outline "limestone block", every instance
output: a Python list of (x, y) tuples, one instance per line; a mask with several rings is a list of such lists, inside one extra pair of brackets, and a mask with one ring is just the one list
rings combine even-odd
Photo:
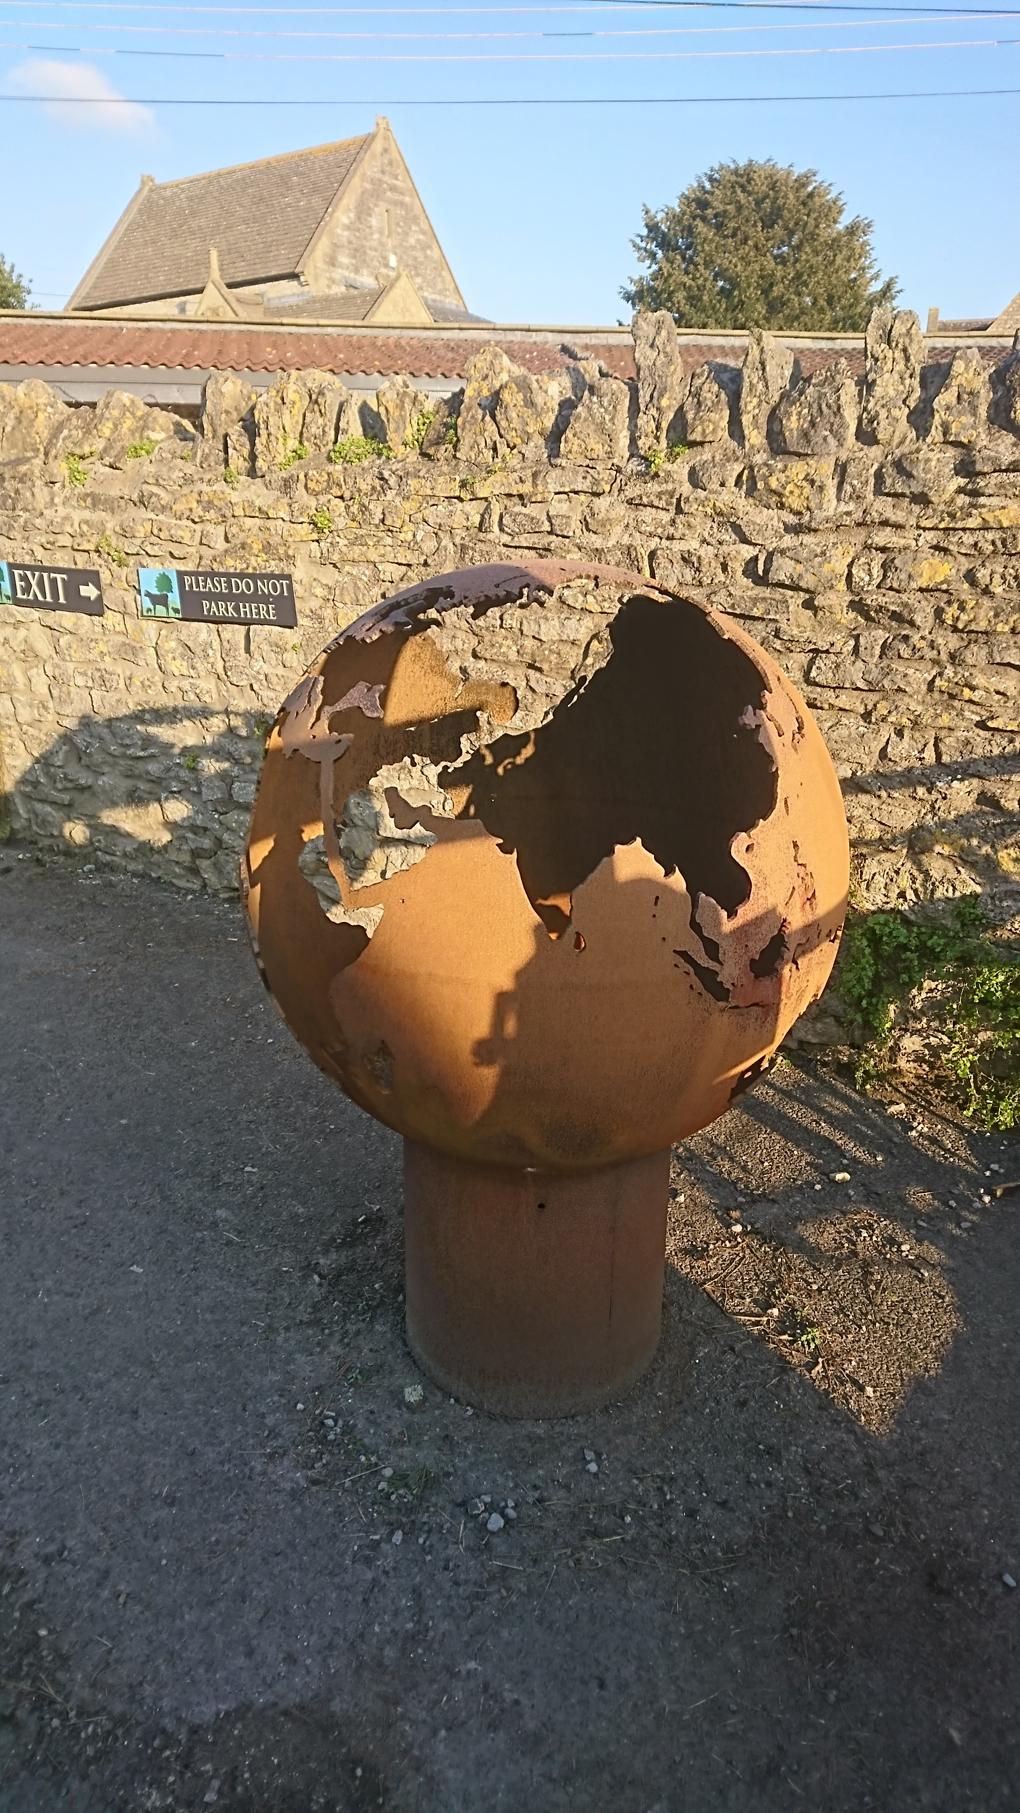
[(542, 508), (517, 507), (504, 510), (500, 522), (501, 531), (515, 542), (533, 540), (537, 537), (546, 537), (550, 531), (550, 521), (548, 512)]
[(699, 458), (689, 466), (689, 479), (692, 487), (699, 491), (734, 490), (745, 469), (745, 461), (735, 451), (711, 453)]
[(791, 458), (770, 460), (757, 460), (748, 478), (753, 483), (756, 500), (761, 504), (799, 515), (832, 510), (835, 506), (835, 475), (833, 461), (823, 459)]
[(836, 457), (849, 450), (855, 442), (858, 414), (858, 401), (856, 384), (845, 360), (837, 359), (832, 365), (810, 376), (780, 400), (776, 407), (777, 428), (786, 451), (792, 454), (807, 454), (819, 457)]
[(619, 466), (625, 465), (630, 454), (630, 425), (631, 391), (625, 382), (602, 373), (597, 363), (586, 361), (579, 364), (586, 381), (585, 391), (564, 432), (561, 443), (561, 458), (581, 465), (607, 461)]
[(987, 367), (979, 351), (971, 348), (954, 352), (946, 379), (934, 400), (930, 438), (934, 441), (972, 447), (987, 431), (991, 389)]
[(842, 476), (839, 486), (839, 503), (845, 507), (860, 512), (865, 511), (874, 494), (876, 465), (874, 452), (857, 447), (850, 451), (842, 465)]
[(494, 415), (500, 389), (515, 373), (515, 368), (500, 347), (485, 346), (469, 360), (465, 369), (465, 384), (457, 422), (457, 454), (460, 459), (486, 464), (498, 459), (506, 449), (495, 422)]
[(544, 447), (556, 423), (561, 403), (570, 392), (568, 382), (548, 375), (533, 374), (522, 370), (514, 373), (501, 385), (495, 405), (494, 418), (497, 431), (508, 449), (515, 450), (530, 446)]
[[(958, 562), (950, 556), (931, 550), (920, 549), (891, 554), (884, 562), (882, 583), (888, 590), (900, 592), (959, 589), (964, 583)], [(854, 569), (856, 576), (857, 564), (855, 560)]]
[(239, 861), (238, 854), (231, 851), (220, 850), (217, 854), (206, 856), (196, 855), (196, 865), (206, 884), (212, 892), (233, 897), (238, 889)]
[(285, 468), (302, 446), (302, 434), (309, 395), (308, 385), (304, 374), (288, 374), (283, 380), (260, 393), (254, 405), (255, 443), (255, 468), (258, 476), (265, 476)]
[(1011, 354), (999, 369), (997, 376), (996, 414), (1001, 426), (1015, 433), (1020, 433), (1020, 329), (1015, 335)]
[(844, 543), (824, 544), (812, 553), (805, 551), (788, 552), (782, 549), (775, 550), (768, 559), (767, 577), (770, 585), (814, 593), (831, 590), (845, 585), (849, 564), (854, 551), (852, 546)]
[(192, 439), (192, 430), (168, 411), (153, 408), (131, 393), (113, 390), (106, 393), (94, 409), (75, 411), (52, 442), (50, 450), (53, 457), (65, 460), (70, 454), (97, 460), (106, 466), (125, 467), (129, 451), (144, 446), (152, 451), (151, 443), (159, 444), (174, 437), (179, 427), (182, 436)]
[[(200, 422), (200, 437), (195, 447), (194, 462), (199, 468), (220, 471), (227, 466), (249, 477), (255, 426), (250, 415), (256, 393), (248, 382), (233, 372), (216, 372), (211, 375), (204, 386)], [(247, 432), (242, 435), (241, 425), (247, 418)]]
[(305, 374), (308, 390), (308, 399), (301, 427), (301, 443), (312, 453), (327, 453), (343, 435), (340, 430), (341, 416), (355, 404), (351, 393), (339, 377), (332, 373), (313, 372)]
[(50, 386), (40, 380), (29, 379), (13, 387), (0, 386), (0, 456), (5, 461), (39, 458), (72, 413)]
[[(417, 451), (418, 442), (416, 436), (422, 417), (431, 417), (434, 413), (430, 394), (419, 391), (406, 377), (390, 378), (377, 392), (376, 409), (384, 425), (386, 441), (396, 455)], [(422, 436), (430, 424), (426, 424), (421, 430)]]
[(718, 442), (727, 439), (730, 417), (730, 394), (712, 364), (706, 362), (691, 372), (682, 394), (679, 411), (668, 434), (670, 444), (682, 443), (694, 447)]
[(722, 564), (716, 551), (703, 545), (679, 546), (673, 544), (667, 547), (659, 547), (652, 552), (651, 563), (653, 576), (665, 586), (682, 590), (688, 587), (706, 587), (719, 585), (723, 577)]
[(779, 346), (772, 335), (753, 327), (748, 334), (748, 343), (743, 364), (740, 400), (740, 422), (745, 448), (750, 452), (765, 452), (769, 445), (768, 433), (770, 416), (789, 384), (794, 362), (792, 353)]
[(887, 460), (878, 470), (878, 484), (882, 495), (908, 497), (919, 503), (936, 504), (952, 496), (960, 487), (961, 482), (955, 474), (953, 455), (923, 446), (916, 449), (907, 448), (891, 460)]
[(861, 438), (867, 442), (891, 448), (902, 447), (915, 438), (908, 417), (920, 398), (920, 373), (924, 358), (924, 342), (916, 313), (906, 310), (895, 312), (887, 305), (873, 311), (865, 335), (866, 372), (860, 424)]
[(422, 443), (421, 452), (427, 457), (435, 458), (439, 457), (452, 458), (458, 437), (458, 421), (464, 398), (464, 390), (458, 390), (446, 398), (437, 399), (433, 405), (433, 420), (427, 429)]
[(669, 429), (686, 388), (674, 320), (666, 310), (653, 313), (641, 312), (634, 315), (632, 326), (638, 381), (638, 413), (636, 435), (638, 451), (646, 457), (653, 451), (666, 449)]

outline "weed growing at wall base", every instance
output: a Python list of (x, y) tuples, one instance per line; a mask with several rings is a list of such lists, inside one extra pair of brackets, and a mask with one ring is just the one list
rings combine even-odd
[(1020, 952), (991, 940), (978, 901), (966, 898), (939, 924), (925, 926), (896, 911), (850, 916), (845, 930), (837, 985), (843, 1002), (866, 1040), (856, 1071), (858, 1085), (865, 1089), (893, 1071), (910, 1067), (910, 1054), (901, 1043), (907, 1005), (912, 1044), (920, 1037), (926, 1074), (940, 1077), (959, 1101), (964, 1113), (988, 1128), (1010, 1129), (1020, 1126)]

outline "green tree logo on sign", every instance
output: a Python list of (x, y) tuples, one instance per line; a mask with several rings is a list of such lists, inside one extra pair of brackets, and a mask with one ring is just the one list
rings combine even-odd
[(143, 615), (164, 618), (181, 618), (181, 609), (176, 575), (173, 571), (139, 568), (139, 589), (141, 597)]

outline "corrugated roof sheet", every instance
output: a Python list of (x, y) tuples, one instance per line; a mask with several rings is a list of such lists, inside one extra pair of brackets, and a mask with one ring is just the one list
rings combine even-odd
[(218, 249), (221, 275), (227, 285), (259, 282), (292, 274), (367, 138), (362, 137), (163, 184), (153, 184), (142, 191), (124, 225), (96, 266), (87, 288), (76, 299), (77, 308), (101, 309), (122, 303), (202, 291), (209, 272), (209, 247)]

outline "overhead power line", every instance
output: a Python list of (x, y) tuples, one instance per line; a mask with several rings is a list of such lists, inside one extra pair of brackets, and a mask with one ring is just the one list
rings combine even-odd
[[(473, 41), (566, 38), (578, 37), (604, 39), (808, 31), (836, 30), (879, 25), (922, 24), (926, 23), (1000, 17), (997, 12), (958, 11), (954, 13), (897, 14), (889, 18), (807, 20), (802, 23), (733, 24), (643, 28), (619, 31), (589, 30), (580, 31), (460, 32), (361, 32), (250, 30), (235, 27), (110, 24), (83, 27), (99, 32), (141, 35), (222, 37), (252, 39), (332, 41), (336, 40), (411, 41)], [(20, 19), (9, 23), (26, 30), (61, 30), (66, 23)], [(1010, 17), (1020, 17), (1020, 9)]]
[(214, 52), (87, 48), (46, 45), (0, 43), (0, 50), (24, 50), (49, 53), (242, 61), (368, 63), (556, 63), (588, 61), (632, 61), (719, 60), (825, 56), (951, 49), (1011, 47), (1020, 39), (984, 39), (841, 46), (817, 45), (768, 49), (730, 49), (686, 51), (532, 52), (425, 53), (413, 52), (390, 53), (353, 51), (344, 53)]
[(1020, 87), (942, 91), (902, 91), (814, 94), (695, 96), (548, 97), (371, 99), (362, 94), (352, 97), (294, 98), (116, 97), (79, 97), (65, 95), (0, 95), (0, 104), (56, 104), (65, 107), (103, 106), (150, 107), (346, 107), (391, 108), (406, 107), (449, 108), (486, 107), (691, 106), (892, 101), (1011, 96), (1020, 95)]
[[(575, 14), (621, 10), (648, 9), (745, 12), (776, 11), (795, 14), (813, 11), (827, 13), (865, 12), (870, 16), (890, 14), (979, 18), (1020, 16), (1020, 8), (973, 8), (868, 4), (854, 4), (852, 0), (600, 0), (598, 5), (475, 7), (328, 7), (316, 8), (161, 5), (150, 0), (47, 0), (51, 9), (139, 12), (233, 16), (374, 16), (470, 16), (524, 14)], [(0, 8), (18, 7), (24, 9), (29, 0), (0, 0)]]
[[(84, 29), (121, 34), (256, 39), (315, 41), (439, 41), (542, 40), (566, 38), (604, 39), (777, 33), (796, 31), (822, 31), (870, 27), (965, 21), (978, 18), (994, 19), (1003, 15), (993, 12), (956, 11), (882, 18), (809, 20), (802, 23), (718, 25), (642, 28), (621, 31), (419, 32), (355, 32), (263, 30), (245, 30), (241, 28), (112, 24), (98, 25)], [(9, 23), (27, 30), (63, 30), (61, 22), (18, 19)], [(97, 54), (123, 54), (97, 46), (53, 46), (47, 48)], [(0, 48), (41, 48), (19, 45), (0, 46)], [(164, 51), (150, 54), (182, 54)]]

